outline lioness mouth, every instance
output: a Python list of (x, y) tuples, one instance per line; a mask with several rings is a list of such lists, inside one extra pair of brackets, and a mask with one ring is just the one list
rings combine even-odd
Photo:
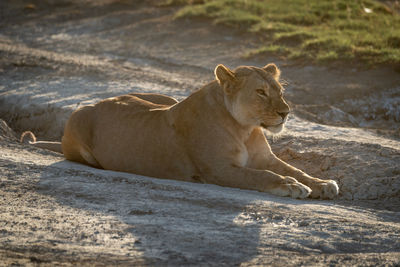
[(263, 123), (260, 123), (260, 126), (266, 129), (269, 127), (275, 127), (280, 126), (284, 123), (282, 122), (276, 125), (268, 125), (268, 127), (265, 123), (261, 122)]
[(268, 130), (268, 128), (273, 127), (277, 127), (281, 126), (284, 122), (282, 122), (276, 125), (270, 125), (268, 126), (264, 123), (260, 123), (260, 126), (263, 127), (263, 128)]

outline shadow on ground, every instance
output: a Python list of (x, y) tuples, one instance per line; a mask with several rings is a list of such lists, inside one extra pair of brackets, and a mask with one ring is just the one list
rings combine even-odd
[[(191, 265), (206, 264), (221, 265), (236, 265), (250, 260), (256, 256), (258, 252), (260, 231), (257, 224), (246, 225), (238, 224), (236, 218), (247, 209), (248, 205), (253, 201), (259, 200), (260, 195), (240, 192), (236, 190), (226, 190), (217, 186), (186, 183), (156, 179), (144, 178), (139, 176), (123, 173), (92, 169), (75, 164), (78, 168), (65, 168), (70, 162), (64, 161), (51, 165), (51, 169), (63, 169), (63, 175), (54, 176), (54, 172), (43, 174), (38, 185), (39, 193), (50, 195), (61, 205), (68, 205), (72, 207), (115, 217), (126, 225), (125, 229), (112, 238), (123, 240), (126, 235), (132, 235), (135, 240), (130, 246), (135, 250), (141, 252), (141, 257), (146, 264)], [(229, 195), (237, 193), (246, 195), (244, 199)], [(91, 233), (85, 233), (93, 238), (101, 233), (95, 231)]]

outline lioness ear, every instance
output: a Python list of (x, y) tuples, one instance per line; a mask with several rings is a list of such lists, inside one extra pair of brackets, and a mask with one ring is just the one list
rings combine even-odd
[(280, 76), (280, 72), (281, 73), (279, 69), (274, 63), (270, 63), (263, 67), (263, 69), (272, 75), (275, 79), (279, 79)]
[(235, 88), (235, 84), (237, 80), (234, 73), (228, 68), (221, 64), (220, 64), (216, 67), (214, 72), (217, 80), (226, 94), (232, 94)]

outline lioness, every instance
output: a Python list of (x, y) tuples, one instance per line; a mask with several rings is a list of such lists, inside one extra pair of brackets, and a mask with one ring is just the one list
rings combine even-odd
[[(157, 94), (130, 94), (106, 99), (94, 105), (86, 106), (73, 112), (66, 125), (62, 142), (62, 152), (68, 160), (80, 162), (94, 167), (155, 177), (195, 182), (212, 183), (217, 185), (262, 191), (281, 196), (289, 196), (295, 198), (314, 198), (333, 199), (339, 192), (336, 181), (314, 178), (279, 159), (273, 154), (261, 128), (273, 133), (281, 132), (289, 112), (289, 107), (283, 98), (283, 89), (279, 81), (280, 71), (275, 64), (269, 64), (264, 67), (241, 66), (232, 71), (223, 65), (218, 65), (215, 69), (216, 79), (180, 102), (170, 97)], [(55, 150), (56, 143), (32, 142), (38, 146), (45, 147)]]

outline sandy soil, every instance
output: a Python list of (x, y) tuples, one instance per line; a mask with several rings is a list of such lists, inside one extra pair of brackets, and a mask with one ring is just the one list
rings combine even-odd
[[(197, 19), (172, 20), (175, 7), (162, 8), (149, 1), (51, 1), (19, 1), (0, 2), (0, 120), (0, 162), (0, 263), (5, 265), (18, 264), (26, 265), (85, 264), (108, 265), (251, 265), (374, 266), (379, 265), (396, 266), (400, 264), (400, 143), (399, 138), (400, 116), (400, 75), (388, 67), (368, 69), (358, 65), (311, 66), (264, 55), (246, 60), (242, 56), (246, 50), (257, 46), (257, 37)], [(74, 108), (108, 97), (130, 92), (153, 92), (164, 93), (181, 99), (213, 78), (212, 70), (218, 62), (233, 67), (240, 65), (262, 66), (273, 61), (281, 67), (286, 84), (286, 94), (294, 110), (285, 132), (277, 137), (269, 137), (274, 150), (283, 159), (315, 176), (337, 180), (341, 190), (338, 199), (332, 201), (298, 200), (276, 197), (258, 192), (156, 179), (123, 173), (99, 170), (66, 161), (58, 154), (19, 144), (15, 138), (24, 130), (33, 130), (40, 139), (59, 140), (66, 120)]]

